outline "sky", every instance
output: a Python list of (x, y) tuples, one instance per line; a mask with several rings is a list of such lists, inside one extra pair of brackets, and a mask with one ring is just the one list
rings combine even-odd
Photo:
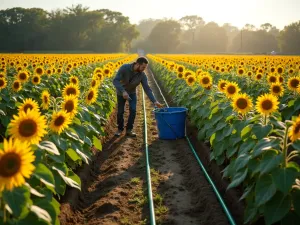
[(108, 9), (121, 12), (124, 15), (129, 17), (131, 23), (137, 24), (141, 20), (151, 18), (157, 19), (168, 18), (179, 19), (184, 16), (189, 15), (197, 15), (203, 18), (205, 22), (209, 22), (213, 21), (221, 25), (225, 23), (230, 23), (234, 26), (241, 28), (247, 23), (255, 25), (257, 27), (264, 23), (270, 23), (280, 29), (289, 24), (300, 20), (300, 0), (203, 0), (135, 0), (0, 0), (0, 9), (5, 9), (15, 7), (19, 7), (30, 8), (35, 7), (42, 8), (48, 11), (59, 8), (64, 8), (79, 4), (90, 8), (90, 10), (99, 9)]

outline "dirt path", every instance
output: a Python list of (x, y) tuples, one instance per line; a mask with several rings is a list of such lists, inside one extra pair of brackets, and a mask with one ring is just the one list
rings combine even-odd
[[(150, 121), (148, 128), (150, 134), (149, 139), (149, 152), (151, 152), (151, 166), (162, 175), (166, 179), (158, 185), (156, 191), (163, 197), (163, 201), (169, 212), (160, 219), (163, 224), (182, 224), (186, 225), (199, 224), (207, 225), (212, 224), (216, 224), (220, 225), (227, 224), (227, 220), (210, 186), (206, 180), (189, 148), (187, 141), (185, 139), (175, 140), (159, 140), (157, 133), (156, 122), (153, 114), (150, 113), (151, 106), (148, 101), (147, 107), (148, 117)], [(150, 85), (159, 101), (164, 102), (153, 80), (151, 75), (148, 70), (148, 78)]]
[[(97, 225), (108, 224), (149, 224), (149, 212), (147, 198), (147, 191), (144, 148), (144, 142), (142, 96), (139, 90), (138, 96), (137, 115), (134, 129), (138, 135), (135, 139), (124, 136), (117, 138), (113, 137), (113, 133), (117, 128), (113, 122), (109, 128), (107, 142), (104, 146), (103, 150), (96, 159), (91, 172), (93, 176), (86, 182), (80, 197), (80, 201), (73, 205), (67, 202), (63, 203), (60, 218), (61, 224), (93, 224)], [(210, 186), (206, 180), (191, 152), (185, 139), (171, 141), (159, 140), (157, 133), (156, 122), (152, 113), (153, 106), (146, 96), (146, 102), (148, 126), (148, 136), (154, 203), (157, 224), (188, 225), (192, 224), (219, 225), (229, 224)], [(148, 74), (149, 83), (160, 102), (163, 102), (151, 76)]]
[[(104, 146), (102, 151), (98, 156), (91, 171), (93, 175), (86, 183), (87, 187), (83, 187), (83, 192), (80, 197), (80, 201), (74, 206), (67, 203), (62, 204), (62, 212), (60, 218), (61, 224), (93, 224), (97, 225), (130, 224), (146, 224), (145, 220), (146, 218), (145, 211), (146, 202), (145, 186), (144, 182), (145, 178), (145, 165), (143, 152), (144, 148), (143, 118), (142, 103), (140, 97), (138, 93), (138, 106), (135, 130), (137, 133), (137, 138), (131, 138), (124, 135), (118, 138), (114, 137), (114, 132), (118, 129), (115, 123), (116, 115), (115, 111), (110, 125), (107, 138), (108, 142)], [(128, 117), (128, 104), (126, 104), (126, 111), (124, 119)]]

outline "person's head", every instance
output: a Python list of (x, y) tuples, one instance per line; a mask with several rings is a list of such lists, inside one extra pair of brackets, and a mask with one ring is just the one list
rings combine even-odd
[(139, 57), (139, 59), (138, 57), (135, 63), (135, 71), (140, 72), (142, 72), (146, 69), (149, 62), (148, 62), (147, 58), (143, 57)]

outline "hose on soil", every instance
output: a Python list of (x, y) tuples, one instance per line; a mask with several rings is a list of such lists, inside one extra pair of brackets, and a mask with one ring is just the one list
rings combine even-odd
[(155, 216), (153, 200), (152, 191), (151, 178), (150, 169), (149, 156), (148, 147), (147, 122), (146, 110), (145, 101), (145, 95), (143, 90), (142, 93), (143, 106), (144, 116), (144, 128), (145, 148), (146, 162), (146, 166), (147, 180), (148, 194), (150, 214), (150, 223), (151, 225), (155, 225), (156, 224), (155, 220)]
[[(201, 161), (196, 152), (188, 136), (185, 136), (190, 148), (194, 155), (206, 178), (212, 187), (223, 209), (231, 225), (236, 225), (236, 224), (230, 212), (221, 196), (216, 187), (213, 181), (209, 175)], [(169, 107), (169, 106), (158, 84), (152, 72), (150, 70), (150, 72), (155, 83), (165, 103), (167, 107), (168, 109)], [(147, 129), (146, 126), (145, 129)]]

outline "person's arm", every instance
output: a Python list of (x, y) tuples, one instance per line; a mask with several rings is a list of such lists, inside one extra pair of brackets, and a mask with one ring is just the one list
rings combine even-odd
[(121, 66), (118, 71), (114, 79), (113, 80), (113, 84), (118, 91), (122, 93), (126, 90), (124, 88), (120, 81), (125, 79), (126, 78), (125, 75), (126, 77), (125, 71), (125, 67), (123, 66)]
[(149, 85), (148, 82), (147, 76), (145, 74), (141, 75), (143, 76), (141, 82), (143, 88), (148, 97), (152, 103), (158, 102), (157, 101), (152, 91), (152, 90)]

